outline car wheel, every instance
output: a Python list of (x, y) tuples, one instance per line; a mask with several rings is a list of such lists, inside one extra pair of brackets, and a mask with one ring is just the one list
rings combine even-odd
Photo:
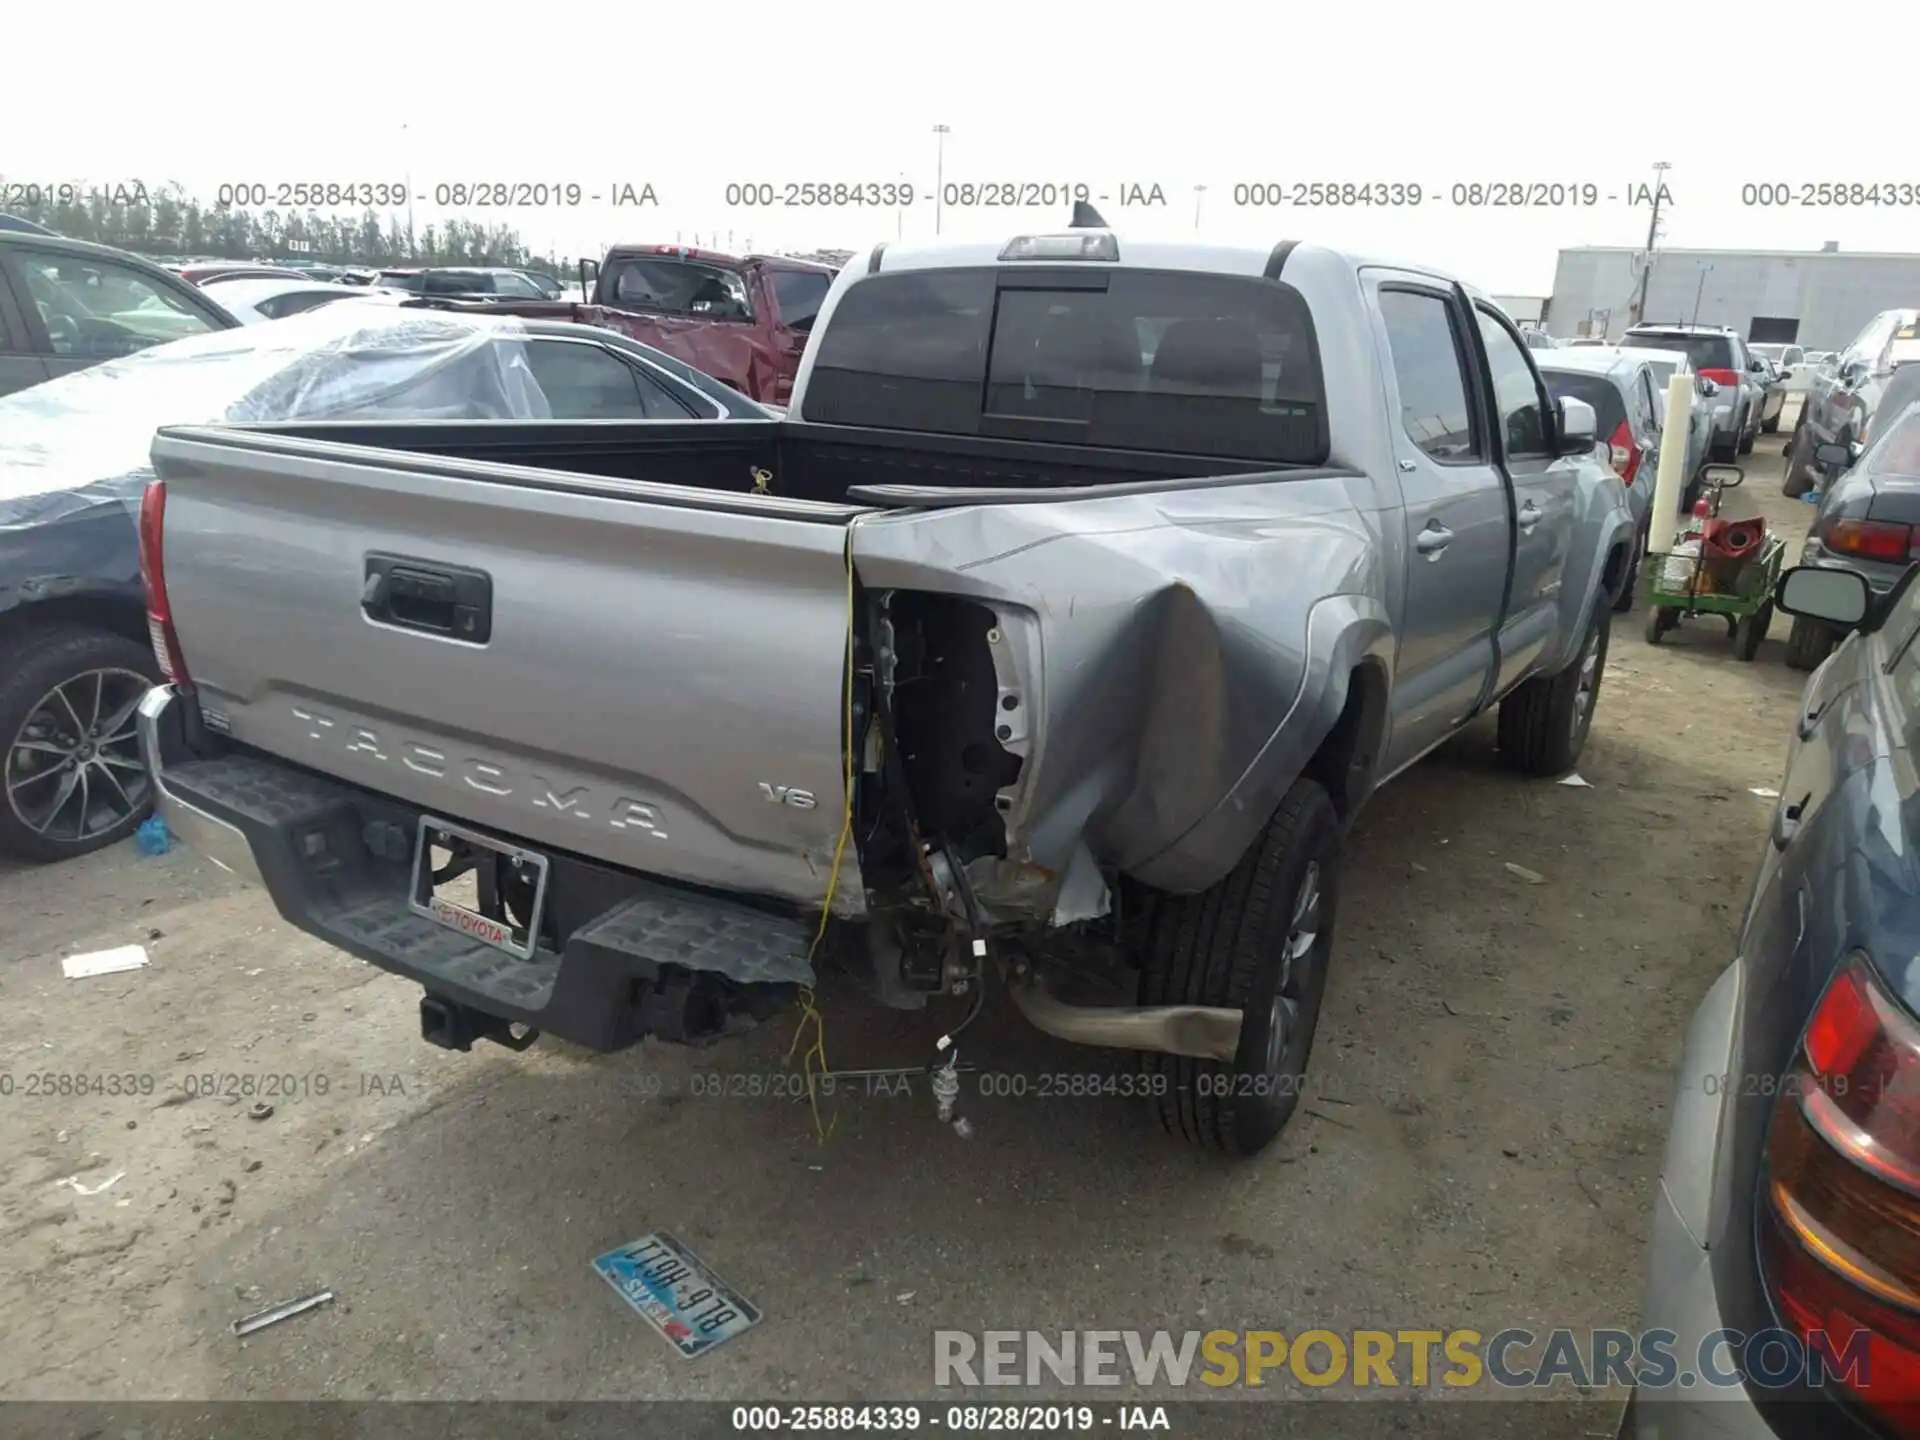
[(1737, 445), (1737, 456), (1751, 455), (1758, 437), (1758, 429), (1744, 434)]
[(134, 718), (139, 701), (157, 680), (152, 652), (128, 638), (108, 632), (62, 628), (36, 633), (14, 647), (0, 691), (0, 850), (29, 861), (50, 862), (85, 854), (127, 838), (150, 812), (150, 782), (140, 757)]
[(1142, 1057), (1147, 1073), (1165, 1082), (1155, 1102), (1166, 1129), (1198, 1145), (1246, 1156), (1260, 1151), (1278, 1135), (1298, 1106), (1325, 988), (1337, 907), (1340, 821), (1330, 797), (1316, 781), (1296, 780), (1257, 840), (1229, 875), (1198, 896), (1155, 896), (1148, 914), (1139, 994), (1144, 1005), (1193, 1004), (1241, 1009), (1244, 1017), (1234, 1063), (1155, 1053)]
[(1786, 642), (1786, 662), (1790, 668), (1800, 671), (1813, 671), (1826, 659), (1836, 645), (1838, 638), (1833, 630), (1817, 621), (1804, 617), (1795, 617)]
[(1678, 609), (1670, 606), (1655, 606), (1649, 611), (1645, 634), (1647, 642), (1655, 645), (1659, 644), (1666, 634), (1677, 626), (1681, 617)]
[(1783, 414), (1778, 412), (1769, 419), (1764, 419), (1761, 426), (1761, 431), (1766, 434), (1776, 434), (1780, 428)]
[(1810, 463), (1810, 447), (1807, 442), (1807, 431), (1799, 428), (1787, 448), (1787, 458), (1783, 483), (1783, 493), (1789, 498), (1801, 498), (1813, 490), (1817, 482)]
[(1626, 613), (1631, 611), (1635, 601), (1641, 567), (1647, 549), (1648, 529), (1644, 523), (1636, 537), (1634, 548), (1627, 573), (1623, 579), (1620, 592), (1613, 602), (1614, 613)]
[(1593, 720), (1605, 668), (1610, 632), (1610, 607), (1597, 605), (1575, 657), (1560, 671), (1526, 680), (1500, 703), (1497, 726), (1498, 747), (1504, 763), (1529, 775), (1558, 776), (1571, 768), (1584, 747)]
[(1743, 617), (1736, 624), (1734, 637), (1736, 657), (1745, 663), (1754, 660), (1769, 630), (1773, 614), (1773, 606), (1770, 600), (1765, 602), (1751, 615)]

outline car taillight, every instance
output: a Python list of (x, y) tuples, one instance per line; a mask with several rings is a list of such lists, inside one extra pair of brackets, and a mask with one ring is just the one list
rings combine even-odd
[(1783, 1318), (1820, 1354), (1826, 1377), (1895, 1422), (1896, 1434), (1920, 1435), (1912, 1403), (1920, 1397), (1920, 1028), (1884, 993), (1863, 957), (1856, 955), (1829, 982), (1778, 1095), (1768, 1143), (1760, 1246), (1766, 1278)]
[(1837, 518), (1829, 522), (1823, 537), (1825, 545), (1831, 550), (1865, 559), (1901, 562), (1907, 561), (1913, 545), (1912, 529), (1909, 525), (1880, 521)]
[(1739, 377), (1736, 372), (1731, 369), (1721, 368), (1705, 368), (1696, 372), (1702, 377), (1712, 381), (1723, 387), (1733, 387), (1738, 385)]
[(149, 483), (143, 495), (139, 523), (140, 564), (147, 614), (149, 636), (156, 662), (167, 680), (180, 684), (186, 684), (189, 678), (171, 616), (165, 578), (163, 555), (163, 535), (166, 495), (164, 481), (155, 480)]
[(1631, 486), (1641, 460), (1641, 454), (1627, 422), (1623, 420), (1608, 439), (1610, 463), (1625, 484)]

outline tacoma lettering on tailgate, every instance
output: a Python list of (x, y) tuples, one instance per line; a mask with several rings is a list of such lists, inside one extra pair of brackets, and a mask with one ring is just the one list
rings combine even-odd
[(308, 738), (322, 742), (344, 741), (344, 752), (388, 764), (396, 759), (408, 769), (433, 778), (458, 778), (468, 787), (500, 798), (519, 795), (535, 808), (560, 812), (588, 822), (601, 817), (613, 830), (642, 832), (662, 840), (669, 838), (655, 805), (631, 798), (619, 796), (603, 802), (589, 786), (577, 784), (561, 788), (534, 772), (522, 778), (501, 764), (473, 757), (453, 759), (444, 751), (420, 741), (402, 737), (383, 742), (378, 733), (364, 726), (341, 726), (334, 717), (305, 707), (293, 706), (292, 714), (308, 726)]

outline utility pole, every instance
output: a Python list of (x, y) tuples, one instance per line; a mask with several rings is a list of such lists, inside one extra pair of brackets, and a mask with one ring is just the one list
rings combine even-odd
[(1633, 323), (1644, 322), (1648, 290), (1654, 259), (1655, 246), (1658, 239), (1661, 210), (1661, 199), (1664, 189), (1663, 175), (1672, 168), (1670, 162), (1656, 162), (1653, 168), (1656, 176), (1652, 212), (1645, 249), (1643, 253), (1639, 291), (1632, 312)]
[(1698, 325), (1699, 316), (1705, 281), (1714, 268), (1711, 264), (1701, 267), (1696, 294), (1696, 299), (1691, 324)]
[(1196, 205), (1194, 227), (1197, 232), (1200, 228), (1202, 208), (1204, 196), (1207, 186), (1203, 183), (1195, 184)]
[(404, 121), (401, 126), (402, 134), (402, 149), (406, 167), (404, 177), (407, 195), (407, 208), (408, 222), (407, 226), (409, 261), (417, 257), (414, 224), (413, 195), (411, 173), (411, 152), (409, 126)]
[(936, 237), (941, 233), (944, 192), (944, 142), (952, 127), (944, 124), (935, 124), (932, 128), (936, 138)]

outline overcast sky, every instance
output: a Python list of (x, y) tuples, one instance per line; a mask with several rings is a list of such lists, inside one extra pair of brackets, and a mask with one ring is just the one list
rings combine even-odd
[[(657, 207), (551, 207), (502, 213), (536, 249), (591, 253), (610, 241), (701, 241), (736, 248), (862, 247), (884, 237), (933, 235), (937, 124), (944, 124), (946, 182), (1086, 182), (1122, 234), (1194, 234), (1237, 242), (1314, 239), (1448, 267), (1495, 294), (1546, 295), (1560, 246), (1644, 243), (1649, 213), (1627, 197), (1668, 160), (1664, 243), (1679, 246), (1920, 251), (1920, 169), (1902, 121), (1904, 52), (1890, 57), (1884, 90), (1848, 76), (1875, 63), (1871, 45), (1835, 37), (1897, 36), (1909, 4), (1846, 0), (1844, 32), (1821, 31), (1807, 6), (1751, 0), (1728, 6), (1474, 3), (1449, 6), (1108, 3), (1044, 0), (969, 9), (854, 3), (818, 8), (740, 0), (707, 9), (655, 0), (613, 6), (480, 8), (336, 0), (310, 11), (194, 4), (180, 24), (148, 12), (113, 43), (76, 43), (71, 12), (54, 5), (21, 6), (5, 22), (11, 54), (64, 60), (10, 65), (0, 93), (0, 176), (6, 180), (177, 181), (206, 200), (224, 183), (411, 181), (416, 225), (434, 219), (436, 186), (467, 181), (578, 183), (587, 196), (652, 185)], [(920, 194), (910, 209), (729, 208), (728, 182), (898, 182), (904, 175)], [(1419, 208), (1236, 208), (1236, 183), (1418, 183), (1428, 196)], [(1906, 208), (1744, 207), (1744, 184), (1905, 183)], [(1479, 181), (1595, 185), (1600, 203), (1580, 208), (1478, 209), (1452, 204), (1452, 187)], [(1066, 211), (945, 208), (942, 234), (980, 239), (1058, 224)], [(1122, 207), (1121, 186), (1160, 187), (1164, 207)], [(1810, 26), (1826, 37), (1810, 53), (1797, 47)]]

